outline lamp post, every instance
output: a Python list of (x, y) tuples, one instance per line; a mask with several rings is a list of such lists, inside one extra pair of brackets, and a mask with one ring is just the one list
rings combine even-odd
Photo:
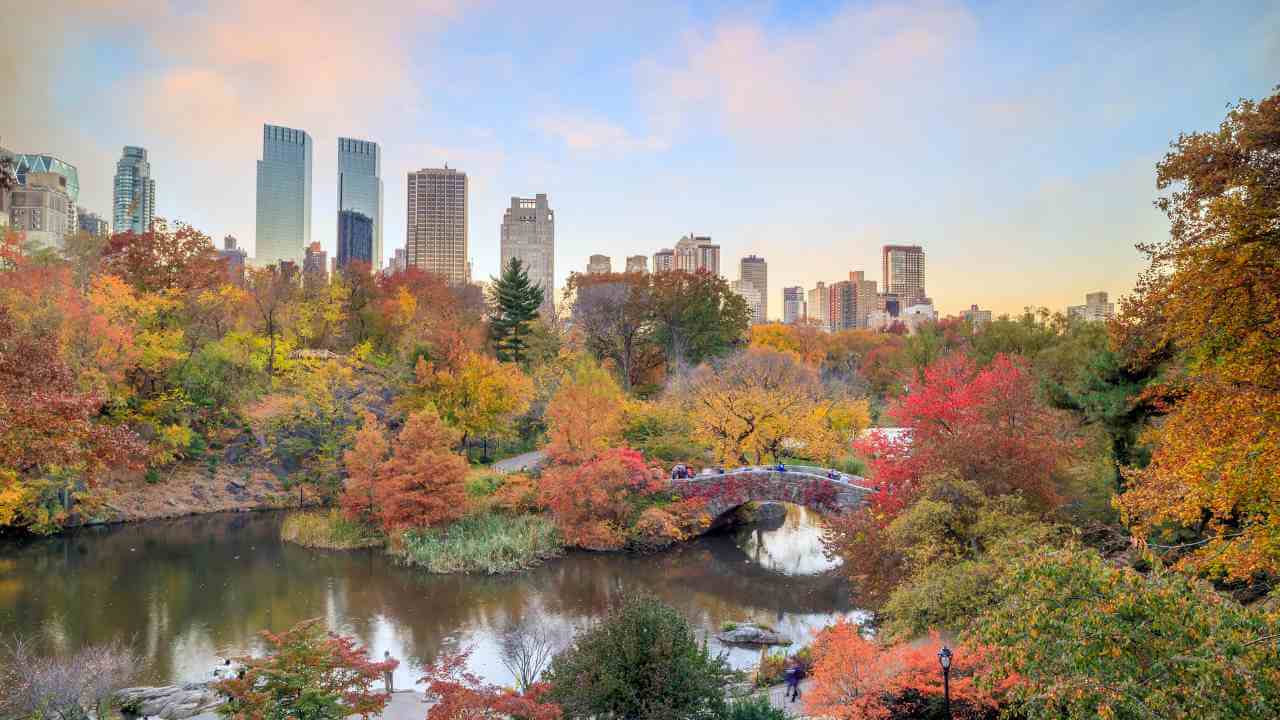
[(952, 657), (952, 652), (945, 644), (937, 654), (939, 662), (943, 672), (944, 684), (944, 707), (945, 717), (949, 720), (952, 718), (949, 693), (949, 673)]

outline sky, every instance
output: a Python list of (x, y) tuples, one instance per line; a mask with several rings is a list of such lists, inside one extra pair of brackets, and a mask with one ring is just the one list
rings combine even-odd
[(690, 233), (709, 235), (722, 246), (722, 275), (737, 280), (739, 258), (754, 253), (768, 260), (770, 315), (780, 316), (782, 287), (843, 280), (854, 269), (880, 280), (880, 247), (887, 244), (921, 244), (927, 253), (927, 290), (944, 315), (976, 305), (1008, 314), (1036, 305), (1060, 311), (1094, 289), (1126, 294), (1145, 262), (1133, 246), (1167, 235), (1168, 223), (1156, 209), (1155, 165), (1179, 133), (1214, 129), (1235, 100), (1267, 96), (1280, 81), (1280, 5), (1273, 2), (837, 2), (512, 2), (453, 0), (347, 1), (41, 0), (6, 13), (0, 28), (0, 87), (10, 103), (0, 115), (0, 147), (54, 154), (79, 167), (82, 206), (109, 217), (112, 174), (124, 144), (149, 149), (160, 217), (193, 225), (216, 239), (232, 233), (253, 253), (256, 172), (263, 122), (304, 129), (315, 139), (312, 236), (333, 254), (336, 244), (336, 138), (373, 139), (383, 149), (385, 255), (404, 245), (407, 172), (447, 163), (470, 176), (470, 252), (477, 280), (498, 274), (500, 221), (511, 196), (547, 192), (557, 216), (556, 278), (585, 269), (588, 255), (648, 255)]

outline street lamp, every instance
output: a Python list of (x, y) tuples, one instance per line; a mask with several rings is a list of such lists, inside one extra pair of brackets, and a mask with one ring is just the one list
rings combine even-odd
[(943, 672), (944, 684), (944, 707), (945, 717), (949, 720), (952, 718), (950, 706), (949, 687), (949, 671), (951, 666), (952, 656), (952, 651), (945, 644), (937, 654), (939, 662)]

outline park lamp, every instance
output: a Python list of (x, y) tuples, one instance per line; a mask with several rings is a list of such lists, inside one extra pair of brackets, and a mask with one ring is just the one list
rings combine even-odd
[(937, 654), (940, 665), (944, 671), (948, 671), (951, 665), (952, 656), (952, 652), (950, 648), (945, 645)]

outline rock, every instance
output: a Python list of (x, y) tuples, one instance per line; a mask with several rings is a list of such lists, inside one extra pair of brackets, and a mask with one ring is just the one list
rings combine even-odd
[(759, 626), (751, 624), (741, 624), (730, 630), (719, 632), (716, 637), (722, 642), (732, 644), (767, 645), (789, 645), (793, 642), (787, 637), (775, 631)]
[(222, 697), (205, 683), (189, 683), (180, 685), (129, 688), (118, 691), (115, 696), (116, 703), (132, 714), (147, 717), (153, 716), (170, 720), (182, 720), (216, 708), (222, 701)]
[(787, 511), (785, 506), (779, 503), (767, 502), (759, 505), (756, 511), (755, 517), (757, 522), (767, 523), (780, 521), (785, 519)]

